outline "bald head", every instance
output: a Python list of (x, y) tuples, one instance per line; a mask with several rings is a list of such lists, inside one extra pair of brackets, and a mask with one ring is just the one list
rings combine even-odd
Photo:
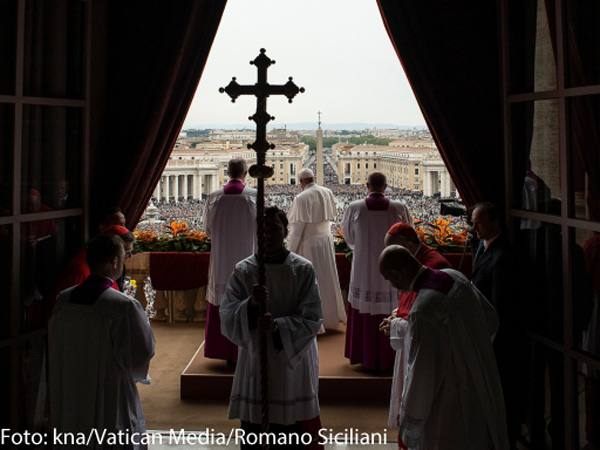
[(367, 187), (370, 192), (384, 192), (387, 186), (387, 179), (385, 175), (381, 172), (376, 171), (371, 173), (368, 178), (367, 183)]
[(99, 226), (99, 230), (101, 233), (112, 226), (119, 225), (124, 227), (126, 223), (126, 219), (121, 209), (117, 207), (112, 207), (105, 213), (103, 222)]
[(414, 279), (421, 269), (422, 265), (412, 254), (408, 249), (399, 245), (390, 245), (383, 250), (379, 259), (379, 268), (382, 275), (385, 279), (391, 282), (394, 287), (404, 292), (409, 292)]

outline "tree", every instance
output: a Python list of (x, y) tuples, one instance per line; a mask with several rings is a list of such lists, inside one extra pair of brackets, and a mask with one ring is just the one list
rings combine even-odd
[(311, 136), (304, 136), (300, 141), (308, 145), (309, 145), (310, 150), (316, 150), (317, 144), (317, 140), (315, 137)]

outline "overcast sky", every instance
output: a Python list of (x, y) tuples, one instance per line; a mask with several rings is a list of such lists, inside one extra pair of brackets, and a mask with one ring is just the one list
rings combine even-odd
[(254, 84), (256, 80), (256, 68), (248, 63), (259, 54), (259, 49), (265, 47), (268, 56), (277, 62), (267, 70), (270, 84), (284, 84), (290, 75), (298, 85), (306, 88), (306, 93), (297, 95), (291, 105), (284, 96), (270, 97), (266, 109), (277, 119), (272, 123), (278, 127), (293, 123), (317, 122), (317, 112), (322, 111), (322, 124), (365, 122), (413, 126), (424, 126), (424, 121), (386, 31), (375, 0), (228, 0), (226, 8), (195, 97), (183, 128), (207, 128), (216, 124), (245, 124), (253, 128), (255, 124), (246, 119), (256, 111), (255, 97), (243, 96), (232, 104), (228, 94), (219, 94), (218, 89), (227, 85), (234, 75), (240, 84)]

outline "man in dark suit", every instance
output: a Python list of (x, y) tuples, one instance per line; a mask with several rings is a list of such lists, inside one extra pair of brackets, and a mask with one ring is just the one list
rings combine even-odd
[(522, 327), (518, 310), (520, 306), (517, 261), (513, 256), (509, 239), (501, 224), (501, 213), (497, 206), (489, 202), (476, 203), (472, 210), (472, 228), (480, 241), (473, 263), (472, 283), (479, 289), (495, 308), (499, 317), (499, 328), (493, 345), (504, 395), (509, 438), (511, 449), (516, 449), (516, 440), (520, 429), (518, 408), (516, 402), (518, 381), (515, 376), (520, 365), (519, 348)]
[(502, 311), (506, 308), (511, 296), (512, 272), (513, 264), (509, 240), (501, 225), (498, 208), (494, 204), (487, 202), (481, 202), (474, 206), (472, 212), (472, 228), (480, 242), (474, 260), (472, 280), (478, 289), (483, 293), (496, 309), (502, 321)]

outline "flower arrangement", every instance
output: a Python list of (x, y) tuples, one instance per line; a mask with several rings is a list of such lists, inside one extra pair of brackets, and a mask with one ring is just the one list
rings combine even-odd
[(181, 222), (175, 221), (170, 224), (165, 226), (165, 231), (157, 235), (154, 231), (135, 231), (136, 241), (134, 245), (134, 253), (145, 252), (210, 252), (210, 240), (204, 232), (198, 231), (191, 231), (188, 227), (187, 222)]
[(415, 230), (420, 239), (426, 244), (435, 248), (440, 252), (453, 253), (464, 251), (468, 230), (462, 226), (454, 225), (451, 217), (447, 219), (440, 217), (434, 222), (429, 222), (415, 221)]
[(127, 295), (135, 298), (137, 290), (137, 283), (135, 279), (131, 279), (131, 277), (127, 276), (126, 276), (124, 280), (124, 288), (123, 292)]
[(336, 253), (344, 253), (347, 259), (352, 260), (353, 255), (353, 251), (346, 242), (342, 231), (340, 227), (337, 232), (333, 234), (334, 242), (334, 248)]
[(146, 277), (144, 281), (144, 292), (147, 303), (145, 310), (147, 316), (151, 319), (156, 316), (156, 310), (154, 306), (156, 295), (156, 290), (153, 288), (150, 277)]

